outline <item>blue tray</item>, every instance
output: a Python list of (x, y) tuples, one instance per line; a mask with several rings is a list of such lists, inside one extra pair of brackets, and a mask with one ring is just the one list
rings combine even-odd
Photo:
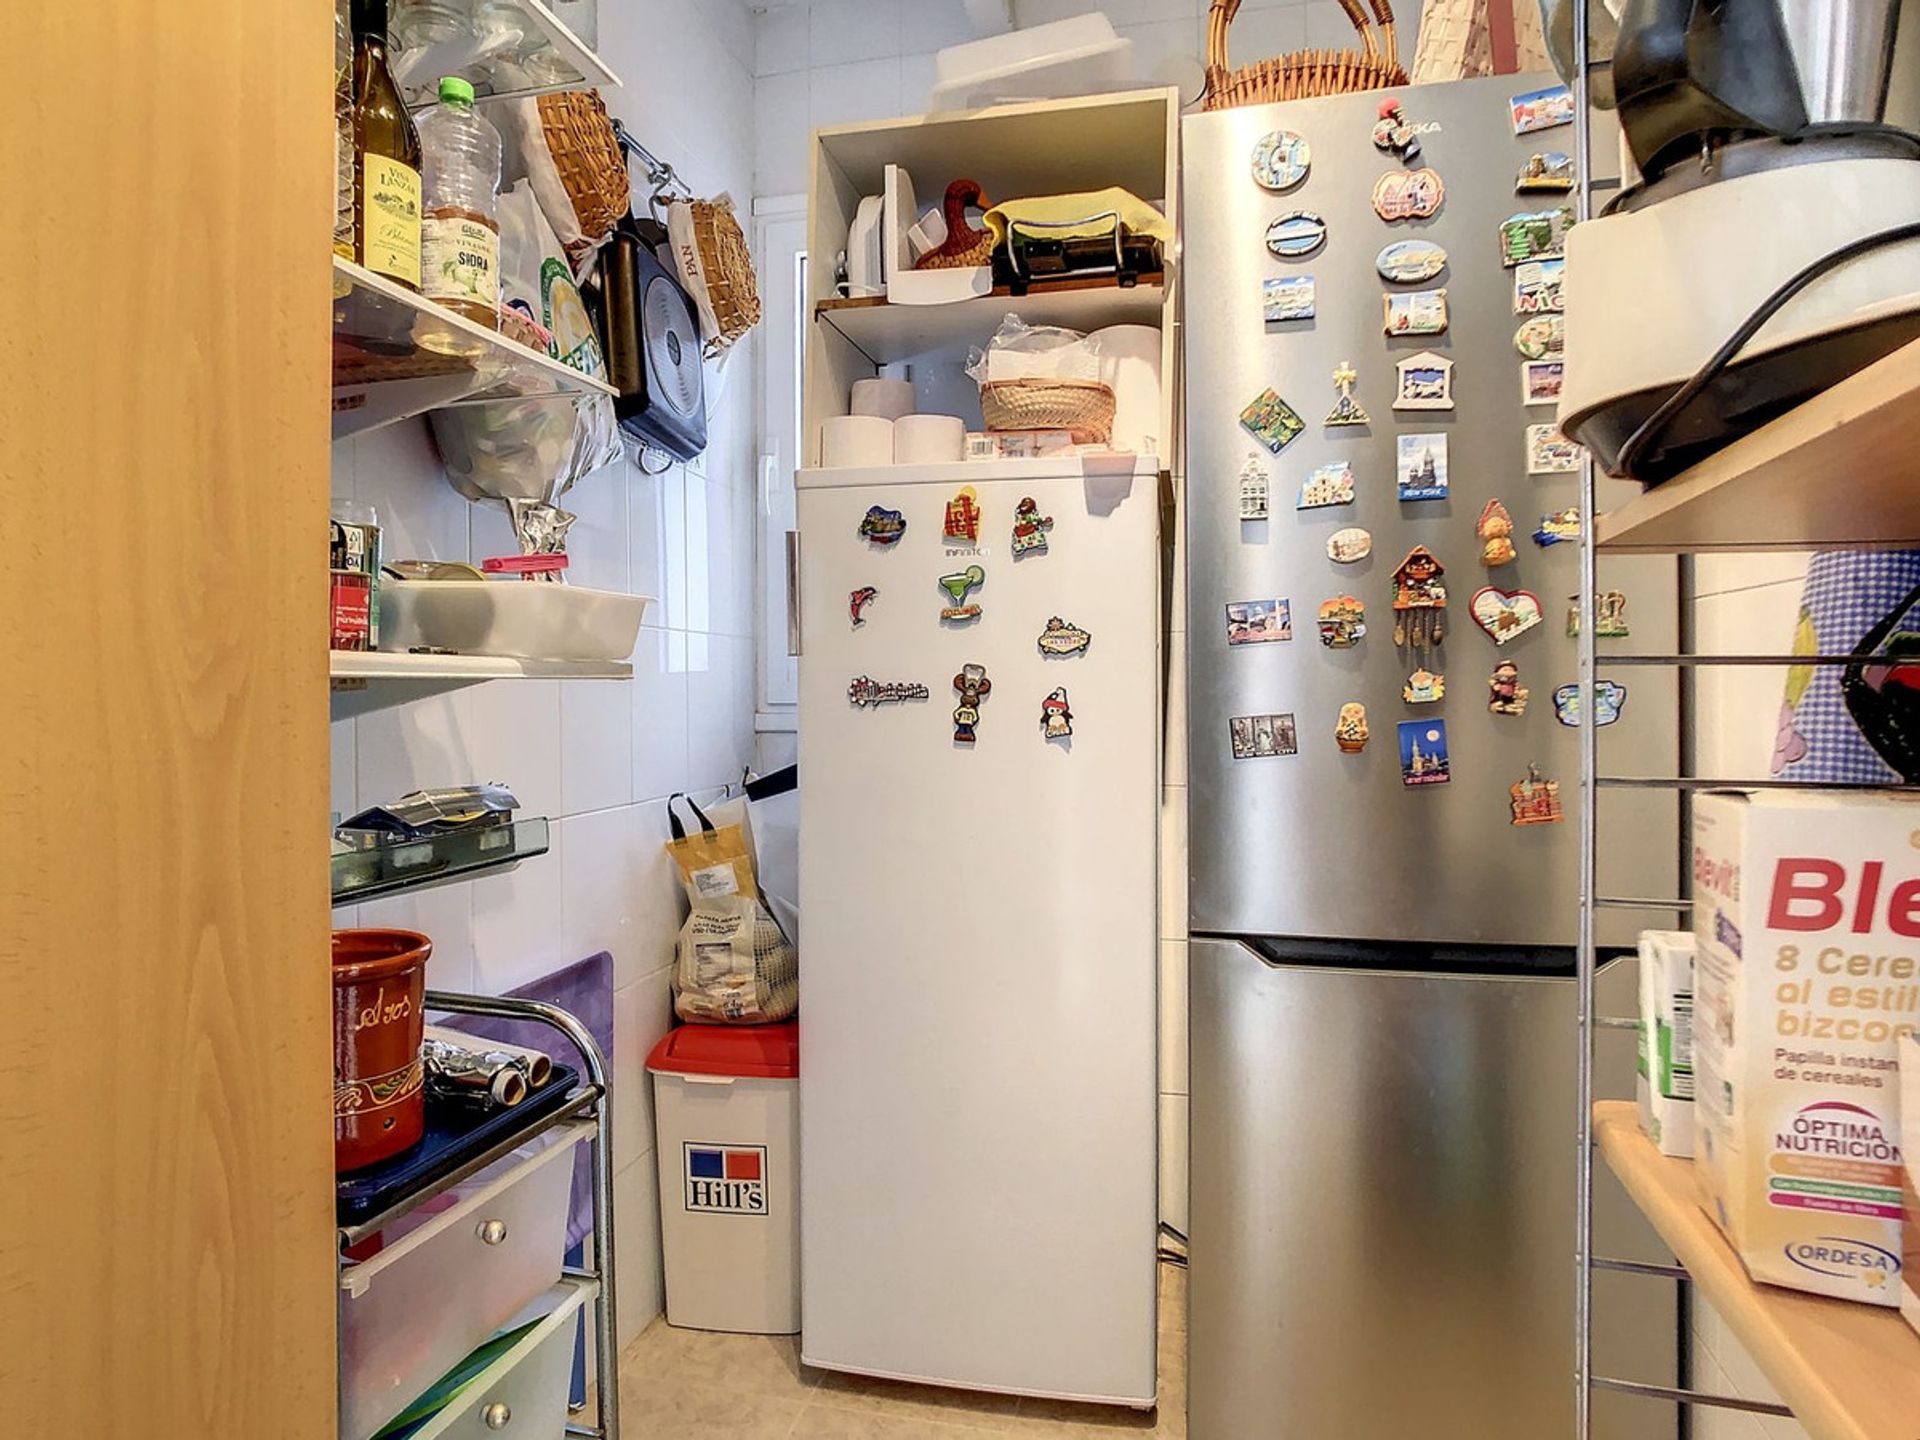
[(425, 1191), (472, 1159), (519, 1132), (538, 1129), (538, 1123), (564, 1107), (579, 1082), (578, 1071), (556, 1063), (547, 1082), (516, 1107), (490, 1110), (437, 1097), (430, 1089), (425, 1098), (425, 1134), (417, 1145), (389, 1160), (340, 1176), (336, 1186), (336, 1224), (344, 1229), (378, 1216)]

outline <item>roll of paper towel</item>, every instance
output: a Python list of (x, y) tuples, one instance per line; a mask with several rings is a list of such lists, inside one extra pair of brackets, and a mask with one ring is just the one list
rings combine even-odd
[(894, 420), (878, 416), (849, 415), (828, 417), (822, 424), (821, 465), (828, 468), (884, 466), (894, 462)]
[(1161, 369), (1162, 339), (1160, 329), (1144, 325), (1119, 325), (1093, 332), (1102, 358), (1103, 377), (1115, 392), (1116, 406), (1112, 445), (1116, 449), (1157, 455), (1162, 448)]
[(851, 390), (851, 415), (895, 420), (914, 414), (915, 402), (913, 385), (908, 380), (883, 377), (854, 380)]
[(965, 458), (966, 428), (963, 420), (955, 416), (911, 414), (894, 421), (894, 463), (899, 464), (934, 464), (956, 462)]

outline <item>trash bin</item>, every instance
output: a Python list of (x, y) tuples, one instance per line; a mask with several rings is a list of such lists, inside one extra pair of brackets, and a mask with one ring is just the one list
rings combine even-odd
[(798, 1183), (798, 1023), (759, 1026), (684, 1024), (665, 1035), (647, 1058), (654, 1084), (667, 1320), (673, 1326), (746, 1333), (791, 1334), (800, 1330)]

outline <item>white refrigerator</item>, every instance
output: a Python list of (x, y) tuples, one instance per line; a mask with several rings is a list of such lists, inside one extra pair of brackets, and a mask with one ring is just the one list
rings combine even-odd
[[(1121, 457), (800, 472), (801, 991), (802, 1359), (830, 1369), (981, 1390), (1149, 1405), (1155, 1400), (1157, 837), (1161, 718), (1159, 481), (1152, 458)], [(967, 695), (969, 666), (983, 667), (990, 689)]]

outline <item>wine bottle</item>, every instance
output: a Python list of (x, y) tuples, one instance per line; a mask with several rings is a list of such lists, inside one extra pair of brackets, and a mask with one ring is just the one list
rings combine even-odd
[(422, 153), (418, 135), (389, 67), (387, 49), (388, 6), (385, 0), (352, 0), (354, 43), (353, 80), (353, 128), (355, 152), (354, 232), (357, 263), (417, 292), (421, 279)]

